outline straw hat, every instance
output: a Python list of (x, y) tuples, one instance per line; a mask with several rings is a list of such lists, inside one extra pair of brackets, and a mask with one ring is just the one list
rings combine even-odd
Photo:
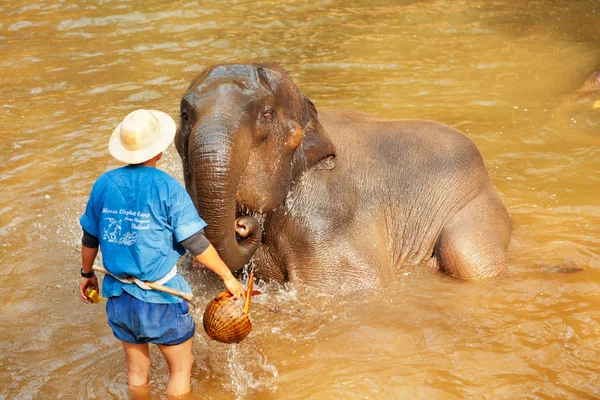
[(111, 136), (109, 142), (109, 150), (112, 156), (118, 160), (128, 164), (137, 164), (142, 163), (152, 158), (166, 149), (173, 140), (176, 132), (176, 126), (174, 120), (167, 114), (161, 111), (140, 109), (132, 112), (116, 127)]

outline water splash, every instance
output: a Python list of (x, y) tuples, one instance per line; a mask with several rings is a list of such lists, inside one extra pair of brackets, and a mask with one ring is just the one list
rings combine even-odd
[(237, 344), (230, 347), (227, 354), (227, 366), (229, 373), (229, 382), (225, 383), (226, 388), (232, 391), (235, 395), (236, 399), (240, 399), (248, 395), (248, 391), (269, 390), (273, 391), (277, 389), (275, 382), (278, 377), (278, 372), (275, 366), (267, 360), (267, 356), (258, 351), (252, 346), (246, 346)]

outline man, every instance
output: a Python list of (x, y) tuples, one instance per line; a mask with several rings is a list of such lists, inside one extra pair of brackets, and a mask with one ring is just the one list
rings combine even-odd
[(163, 112), (152, 110), (138, 110), (129, 114), (114, 131), (109, 140), (109, 150), (112, 156), (128, 165), (102, 174), (94, 184), (84, 214), (79, 220), (83, 230), (81, 279), (79, 285), (80, 298), (89, 304), (86, 292), (90, 289), (98, 290), (98, 281), (92, 267), (100, 246), (104, 267), (112, 274), (104, 276), (102, 295), (108, 299), (106, 309), (109, 323), (115, 337), (121, 341), (126, 355), (129, 387), (132, 392), (149, 392), (149, 374), (150, 368), (149, 343), (157, 344), (169, 367), (170, 376), (166, 391), (170, 396), (182, 396), (190, 391), (191, 370), (193, 362), (192, 346), (195, 324), (189, 312), (189, 305), (180, 298), (166, 293), (150, 290), (147, 286), (123, 282), (117, 278), (133, 277), (141, 281), (151, 281), (184, 292), (191, 292), (189, 285), (176, 269), (176, 262), (188, 249), (195, 259), (219, 275), (235, 299), (245, 296), (242, 285), (232, 274), (202, 232), (206, 223), (199, 217), (191, 199), (181, 184), (165, 172), (156, 169), (156, 164), (173, 139), (176, 129), (174, 120)]

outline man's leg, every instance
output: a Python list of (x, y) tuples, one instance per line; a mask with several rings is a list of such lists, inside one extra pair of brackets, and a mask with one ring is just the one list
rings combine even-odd
[(166, 391), (167, 395), (180, 396), (187, 394), (191, 389), (191, 371), (194, 359), (192, 352), (192, 338), (180, 344), (169, 346), (161, 345), (157, 345), (167, 362), (170, 373), (170, 377), (168, 383)]
[(121, 341), (126, 356), (128, 375), (128, 386), (134, 398), (145, 398), (144, 396), (150, 394), (149, 378), (149, 374), (151, 363), (148, 344), (134, 344)]

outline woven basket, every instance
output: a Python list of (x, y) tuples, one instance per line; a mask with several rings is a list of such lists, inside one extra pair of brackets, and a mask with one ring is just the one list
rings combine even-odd
[(224, 294), (221, 294), (209, 302), (204, 312), (203, 323), (204, 328), (209, 337), (223, 343), (238, 343), (244, 339), (252, 331), (252, 324), (249, 317), (244, 311), (243, 307), (237, 302), (226, 296), (218, 297)]
[(248, 289), (244, 306), (233, 300), (231, 293), (227, 291), (220, 294), (208, 303), (203, 316), (203, 326), (206, 332), (211, 339), (224, 343), (238, 343), (247, 337), (252, 329), (252, 324), (248, 315), (251, 297), (261, 292), (252, 290), (253, 282), (253, 276), (251, 273), (248, 285)]

